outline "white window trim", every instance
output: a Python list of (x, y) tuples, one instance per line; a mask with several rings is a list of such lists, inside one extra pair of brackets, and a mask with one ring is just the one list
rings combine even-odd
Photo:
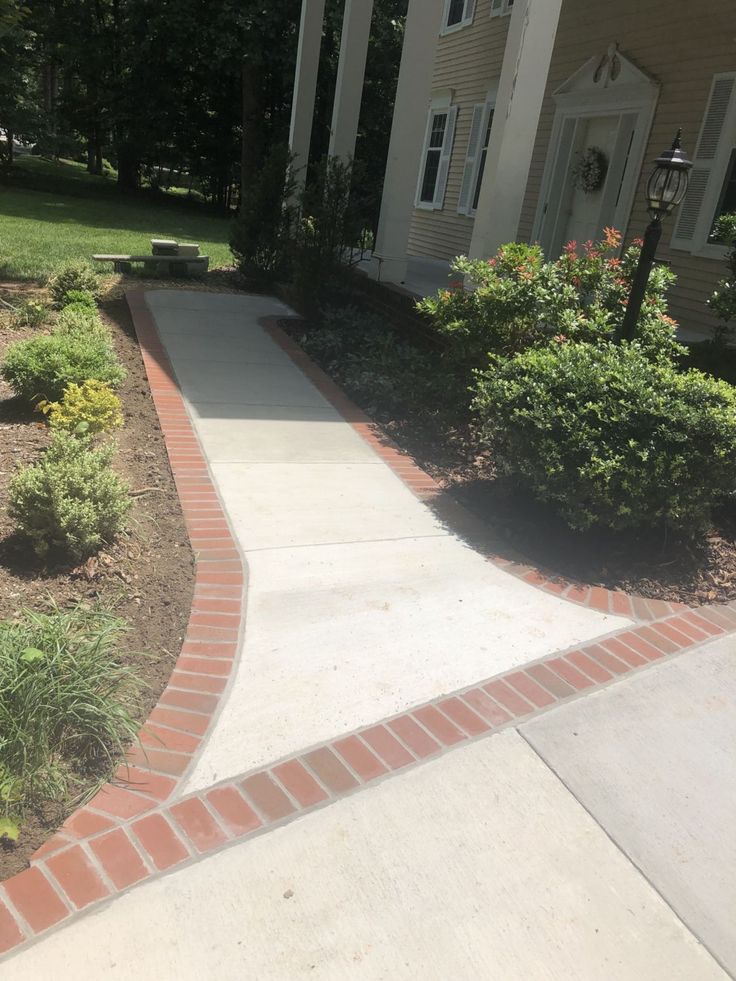
[[(491, 112), (495, 112), (498, 87), (497, 83), (490, 86), (484, 103), (479, 103), (473, 107), (473, 113), (481, 109), (483, 114), (480, 123), (479, 141), (472, 164), (472, 172), (468, 174), (469, 185), (468, 192), (468, 206), (462, 207), (462, 196), (464, 188), (462, 185), (458, 205), (458, 213), (473, 218), (478, 212), (472, 206), (479, 177), (483, 146), (483, 141), (488, 124), (488, 117)], [(463, 178), (464, 183), (471, 149), (470, 140), (472, 136), (472, 116), (471, 119), (471, 132), (469, 136), (469, 143), (466, 154)], [(488, 153), (491, 145), (492, 134), (492, 129), (489, 139)]]
[(472, 24), (474, 17), (476, 0), (464, 0), (464, 7), (462, 20), (452, 25), (448, 25), (451, 0), (445, 0), (445, 3), (442, 22), (443, 26), (440, 32), (441, 37), (442, 36), (454, 33)]
[[(451, 89), (435, 94), (430, 103), (418, 177), (415, 199), (415, 207), (420, 210), (435, 211), (443, 209), (446, 186), (446, 177), (440, 194), (438, 189), (443, 158), (449, 158), (452, 153), (457, 113), (457, 107), (452, 105), (453, 93)], [(447, 113), (448, 117), (444, 133), (443, 142), (440, 154), (440, 169), (438, 173), (438, 182), (435, 186), (435, 195), (433, 201), (421, 201), (421, 193), (425, 171), (433, 120), (436, 113)]]
[[(679, 208), (676, 215), (670, 243), (670, 248), (677, 252), (689, 254), (722, 262), (725, 258), (728, 250), (725, 246), (708, 242), (715, 211), (733, 149), (736, 144), (736, 84), (733, 89), (715, 154), (712, 161), (692, 240), (688, 243), (677, 235), (679, 224)], [(698, 166), (698, 150), (706, 120), (715, 82), (720, 79), (736, 79), (736, 72), (726, 72), (714, 74), (705, 105), (695, 152), (692, 157), (695, 170)], [(729, 132), (734, 136), (730, 139), (725, 138)]]
[(493, 18), (506, 16), (511, 14), (513, 9), (514, 0), (492, 0), (491, 4), (490, 15)]

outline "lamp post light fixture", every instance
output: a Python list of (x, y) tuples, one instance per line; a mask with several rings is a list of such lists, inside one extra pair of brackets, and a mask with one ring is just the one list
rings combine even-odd
[(692, 163), (686, 156), (681, 147), (681, 130), (678, 131), (671, 148), (660, 155), (655, 162), (655, 167), (647, 183), (648, 212), (652, 220), (646, 228), (638, 264), (632, 283), (626, 311), (616, 340), (634, 340), (638, 319), (662, 230), (662, 221), (683, 199), (687, 190)]

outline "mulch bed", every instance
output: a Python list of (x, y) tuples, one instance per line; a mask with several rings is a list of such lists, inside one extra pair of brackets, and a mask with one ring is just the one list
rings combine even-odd
[[(374, 402), (368, 405), (346, 387), (347, 393), (370, 415), (387, 435), (455, 498), (487, 523), (493, 534), (499, 553), (539, 568), (549, 576), (587, 585), (597, 585), (646, 597), (697, 605), (736, 600), (736, 501), (716, 514), (714, 525), (708, 534), (692, 541), (678, 540), (662, 530), (645, 534), (615, 534), (604, 532), (574, 533), (561, 522), (551, 510), (527, 494), (507, 477), (499, 476), (469, 417), (448, 422), (408, 404), (400, 411), (389, 411)], [(309, 323), (284, 320), (282, 326), (297, 342), (312, 328)]]
[[(61, 606), (101, 601), (129, 622), (126, 650), (125, 658), (141, 676), (147, 688), (138, 714), (143, 723), (167, 682), (180, 649), (190, 611), (194, 578), (194, 562), (155, 409), (151, 397), (127, 305), (122, 298), (105, 301), (100, 312), (112, 329), (119, 356), (129, 373), (120, 391), (126, 426), (115, 436), (119, 447), (114, 464), (136, 493), (129, 535), (80, 567), (44, 566), (14, 531), (5, 507), (7, 484), (16, 467), (34, 461), (48, 442), (48, 429), (38, 416), (18, 406), (0, 380), (0, 618), (11, 618), (24, 608), (42, 609), (51, 597)], [(19, 843), (0, 847), (0, 881), (27, 867), (29, 857), (79, 804), (79, 796), (38, 810), (24, 821)], [(34, 332), (0, 329), (0, 359), (8, 344)], [(17, 298), (28, 289), (12, 290), (2, 283), (4, 296)], [(80, 796), (94, 788), (94, 781), (87, 787), (77, 788)]]

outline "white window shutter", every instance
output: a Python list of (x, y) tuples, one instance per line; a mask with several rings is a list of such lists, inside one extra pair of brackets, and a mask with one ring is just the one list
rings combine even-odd
[(688, 191), (680, 208), (671, 244), (673, 248), (688, 251), (698, 250), (702, 244), (702, 235), (696, 236), (699, 224), (707, 218), (702, 213), (712, 171), (716, 160), (725, 122), (736, 88), (736, 76), (719, 76), (714, 79), (693, 162)]
[(491, 17), (501, 16), (504, 11), (504, 0), (492, 0), (491, 5)]
[(475, 8), (475, 0), (465, 0), (464, 13), (463, 20), (466, 24), (472, 22), (474, 16)]
[(427, 151), (429, 144), (431, 130), (433, 118), (433, 111), (430, 109), (428, 114), (422, 153), (415, 196), (415, 207), (420, 206), (420, 198), (427, 158)]
[(469, 214), (472, 206), (473, 193), (477, 169), (476, 165), (481, 148), (484, 135), (483, 126), (485, 116), (486, 104), (482, 104), (474, 106), (467, 152), (458, 206), (458, 214)]
[(446, 188), (453, 145), (456, 120), (458, 110), (456, 105), (449, 108), (438, 172), (433, 205), (435, 209), (442, 209), (444, 202)]

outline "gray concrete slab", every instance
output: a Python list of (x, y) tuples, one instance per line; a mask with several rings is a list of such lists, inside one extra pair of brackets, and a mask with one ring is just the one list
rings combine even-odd
[(239, 328), (230, 333), (214, 330), (207, 339), (206, 351), (202, 351), (201, 330), (201, 322), (198, 330), (188, 330), (172, 332), (162, 332), (162, 336), (165, 340), (170, 356), (200, 363), (220, 361), (230, 363), (237, 361), (259, 364), (270, 364), (283, 365), (292, 363), (287, 353), (272, 341), (270, 337), (261, 331)]
[(312, 384), (291, 362), (282, 364), (262, 364), (254, 361), (234, 360), (230, 362), (208, 361), (205, 353), (201, 359), (180, 358), (173, 354), (173, 366), (187, 402), (195, 406), (199, 415), (208, 415), (207, 405), (226, 404), (287, 405), (296, 407), (305, 406), (309, 407), (330, 405)]
[[(440, 521), (427, 509), (423, 508), (401, 480), (381, 462), (376, 467), (374, 458), (360, 463), (331, 463), (287, 462), (254, 464), (232, 463), (213, 463), (212, 470), (233, 526), (245, 551), (310, 545), (320, 545), (448, 534)], [(313, 452), (317, 452), (317, 445), (312, 443)]]
[(328, 981), (724, 981), (725, 975), (641, 875), (513, 730), (454, 752), (251, 841), (230, 848), (165, 877), (150, 881), (1, 965), (2, 981), (109, 979), (152, 981), (285, 981), (304, 978)]
[[(185, 785), (187, 791), (198, 789), (402, 711), (620, 627), (627, 623), (545, 594), (512, 577), (451, 536), (248, 551), (249, 579), (248, 602), (243, 652), (223, 709)], [(353, 534), (363, 534), (365, 522)]]
[(730, 971), (736, 974), (736, 639), (727, 637), (635, 676), (601, 692), (562, 707), (521, 727), (523, 734), (627, 854), (642, 869), (674, 909)]
[(147, 290), (145, 295), (147, 304), (157, 314), (162, 310), (167, 311), (171, 310), (200, 311), (206, 315), (215, 313), (221, 315), (240, 315), (247, 319), (267, 315), (294, 316), (294, 311), (285, 304), (273, 297), (260, 294), (222, 293), (197, 290), (171, 289), (173, 290)]
[(213, 463), (362, 463), (384, 466), (382, 462), (367, 443), (350, 427), (345, 427), (343, 418), (331, 407), (300, 408), (296, 413), (292, 407), (278, 406), (222, 406), (202, 405), (201, 410), (205, 415), (197, 417), (197, 428), (201, 438), (206, 441), (208, 459)]

